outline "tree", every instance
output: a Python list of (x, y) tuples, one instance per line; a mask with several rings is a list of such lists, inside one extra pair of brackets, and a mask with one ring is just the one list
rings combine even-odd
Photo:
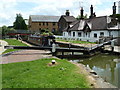
[(2, 26), (2, 37), (4, 38), (6, 35), (8, 31), (8, 30), (7, 26)]
[(0, 27), (0, 39), (2, 39), (2, 27)]
[(16, 19), (13, 26), (14, 26), (14, 29), (23, 30), (27, 30), (28, 29), (26, 24), (25, 23), (25, 22), (21, 14), (15, 14), (17, 15), (16, 18)]
[(2, 27), (0, 27), (0, 34), (2, 34)]
[[(79, 15), (75, 18), (78, 20), (80, 20), (81, 16), (82, 15)], [(85, 19), (87, 18), (87, 13), (85, 16), (82, 17)]]

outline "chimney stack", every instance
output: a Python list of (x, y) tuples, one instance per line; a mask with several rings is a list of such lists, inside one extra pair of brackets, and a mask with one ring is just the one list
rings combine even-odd
[(120, 0), (118, 3), (118, 14), (120, 14)]
[(66, 10), (66, 16), (70, 16), (70, 14), (69, 10)]
[(113, 15), (117, 14), (116, 13), (116, 3), (114, 1), (113, 11)]
[(80, 12), (81, 18), (79, 19), (84, 19), (84, 17), (83, 16), (85, 15), (83, 15), (84, 11), (82, 6)]
[(93, 5), (91, 5), (90, 10), (90, 15), (91, 13), (90, 18), (93, 18), (93, 13), (94, 15), (93, 10)]

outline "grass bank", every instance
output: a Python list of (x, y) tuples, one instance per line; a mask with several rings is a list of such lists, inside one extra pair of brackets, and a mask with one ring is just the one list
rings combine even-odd
[[(8, 45), (21, 46), (27, 46), (27, 45), (17, 40), (13, 39), (4, 39), (4, 42), (5, 40), (8, 44)], [(3, 53), (3, 54), (14, 51), (17, 51), (19, 49), (8, 49), (4, 52)]]
[(94, 42), (89, 42), (85, 41), (73, 40), (68, 40), (60, 39), (56, 39), (56, 41), (69, 42), (69, 43), (80, 44), (97, 44)]
[(48, 63), (50, 63), (53, 58), (49, 59), (44, 59), (33, 61), (28, 62), (16, 63), (6, 64), (2, 65), (2, 84), (3, 88), (88, 88), (90, 87), (88, 83), (87, 84), (86, 76), (82, 74), (79, 73), (80, 69), (76, 65), (72, 64), (66, 60), (55, 59), (53, 59), (57, 61), (57, 64), (54, 66), (49, 66)]

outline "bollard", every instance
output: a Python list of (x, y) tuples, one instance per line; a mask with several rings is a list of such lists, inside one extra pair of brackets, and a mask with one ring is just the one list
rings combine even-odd
[(56, 46), (54, 42), (52, 45), (52, 55), (55, 56), (56, 50)]
[(52, 61), (53, 66), (56, 62), (55, 60), (52, 60)]

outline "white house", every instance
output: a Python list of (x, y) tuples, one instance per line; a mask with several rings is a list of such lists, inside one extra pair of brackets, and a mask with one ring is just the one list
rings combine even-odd
[(76, 39), (80, 40), (85, 41), (95, 42), (100, 40), (100, 37), (114, 37), (112, 38), (120, 37), (120, 25), (116, 18), (111, 17), (107, 16), (102, 16), (100, 17), (96, 17), (88, 19), (84, 19), (78, 20), (72, 23), (67, 27), (63, 30), (63, 37), (65, 38)]

